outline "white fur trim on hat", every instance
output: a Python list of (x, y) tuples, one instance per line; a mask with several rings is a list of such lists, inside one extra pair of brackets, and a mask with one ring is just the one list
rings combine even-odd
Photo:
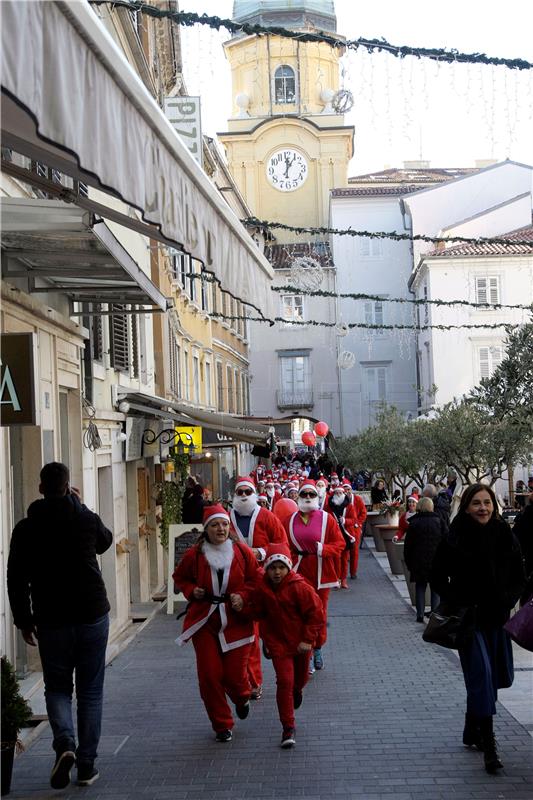
[(304, 480), (300, 485), (298, 491), (299, 494), (302, 490), (308, 490), (312, 489), (313, 491), (317, 492), (317, 490), (316, 485), (314, 481), (308, 481)]
[(251, 489), (255, 492), (256, 491), (256, 487), (252, 480), (248, 478), (242, 478), (238, 479), (235, 485), (235, 491), (239, 488), (246, 487)]
[(217, 518), (225, 519), (229, 521), (230, 519), (229, 514), (217, 511), (204, 519), (203, 524), (204, 528), (212, 521)]
[(271, 555), (264, 561), (263, 565), (265, 569), (275, 561), (280, 561), (291, 570), (293, 565), (291, 559), (286, 555), (282, 553), (276, 553)]

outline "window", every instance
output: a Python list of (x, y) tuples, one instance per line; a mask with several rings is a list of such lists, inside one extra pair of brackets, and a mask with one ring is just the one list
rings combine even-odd
[(196, 405), (200, 403), (200, 366), (199, 359), (198, 355), (193, 355), (193, 401)]
[(276, 69), (274, 77), (274, 95), (276, 104), (292, 104), (296, 103), (296, 86), (294, 69), (287, 65), (281, 65)]
[(365, 318), (365, 323), (368, 325), (384, 325), (383, 301), (371, 301), (369, 302), (365, 302), (364, 306)]
[(201, 307), (202, 311), (208, 311), (208, 293), (207, 291), (208, 287), (208, 283), (206, 279), (206, 274), (204, 269), (202, 265), (201, 270), (201, 275), (202, 277), (200, 282), (201, 286)]
[(217, 411), (224, 411), (224, 396), (223, 373), (223, 368), (222, 363), (217, 361), (216, 365), (217, 387)]
[(123, 304), (111, 304), (110, 310), (117, 313), (113, 313), (109, 318), (110, 342), (110, 357), (111, 365), (114, 369), (122, 371), (129, 371), (130, 362), (129, 355), (130, 337), (128, 319), (128, 315), (119, 313), (128, 307)]
[(211, 375), (211, 366), (210, 362), (205, 361), (205, 404), (210, 407), (212, 403)]
[(304, 318), (303, 299), (303, 295), (281, 295), (281, 316), (286, 321), (286, 325), (289, 325), (294, 322), (303, 322)]
[(190, 299), (194, 302), (196, 302), (197, 296), (197, 288), (196, 286), (197, 280), (194, 276), (196, 273), (196, 262), (188, 256), (188, 264), (190, 276), (189, 279), (189, 288), (188, 292)]
[(181, 349), (178, 343), (177, 344), (175, 333), (169, 321), (168, 323), (169, 360), (169, 389), (177, 398), (181, 397)]
[(383, 254), (382, 247), (382, 240), (377, 238), (360, 237), (359, 242), (359, 254), (361, 258), (370, 258), (374, 259), (381, 258)]
[(97, 314), (102, 310), (101, 304), (88, 304), (86, 307), (90, 309), (92, 315), (85, 318), (84, 324), (89, 330), (89, 337), (91, 352), (91, 356), (93, 360), (101, 362), (103, 359), (104, 344), (103, 346), (103, 317)]
[(228, 365), (226, 370), (227, 380), (228, 406), (228, 413), (234, 413), (235, 409), (234, 404), (234, 399), (233, 376), (233, 369)]
[(238, 370), (235, 370), (234, 376), (235, 382), (236, 409), (236, 413), (240, 415), (243, 413), (242, 408), (242, 402), (241, 383)]
[(479, 276), (475, 278), (476, 294), (476, 302), (480, 304), (494, 305), (500, 303), (499, 296), (499, 278), (496, 276)]
[(381, 366), (374, 366), (363, 368), (363, 404), (367, 404), (368, 418), (369, 423), (373, 421), (375, 412), (380, 404), (387, 401), (387, 367)]
[(308, 405), (312, 399), (310, 376), (310, 359), (308, 354), (295, 354), (295, 355), (280, 356), (280, 380), (281, 384), (280, 395), (280, 405)]
[(245, 373), (242, 373), (241, 376), (242, 404), (243, 402), (243, 415), (249, 414), (248, 389), (247, 381), (247, 377)]
[(503, 349), (501, 345), (497, 345), (495, 346), (483, 346), (479, 348), (479, 371), (480, 379), (489, 378), (497, 367), (501, 362), (503, 358)]
[(190, 399), (190, 383), (189, 360), (189, 351), (184, 349), (183, 354), (184, 369), (183, 371), (184, 381), (183, 390), (185, 399), (188, 400)]

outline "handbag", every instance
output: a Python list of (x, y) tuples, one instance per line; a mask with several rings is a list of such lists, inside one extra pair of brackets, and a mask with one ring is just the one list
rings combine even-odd
[(430, 614), (427, 625), (422, 635), (423, 640), (429, 643), (433, 643), (451, 649), (456, 649), (467, 642), (473, 635), (474, 630), (475, 612), (472, 607), (451, 607), (442, 603)]
[(504, 629), (509, 635), (513, 641), (526, 650), (533, 652), (533, 596), (505, 623)]

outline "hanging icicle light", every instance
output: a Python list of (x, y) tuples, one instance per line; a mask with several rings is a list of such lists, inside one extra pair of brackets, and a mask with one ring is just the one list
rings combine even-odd
[(346, 350), (342, 350), (339, 354), (337, 359), (337, 363), (340, 369), (347, 370), (353, 368), (355, 364), (356, 358), (355, 354), (351, 351)]

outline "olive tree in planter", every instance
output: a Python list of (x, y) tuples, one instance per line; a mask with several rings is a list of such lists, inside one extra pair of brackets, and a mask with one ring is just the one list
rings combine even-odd
[(32, 710), (22, 695), (13, 667), (6, 657), (1, 657), (1, 792), (2, 796), (10, 792), (14, 753), (16, 748), (23, 748), (19, 739), (19, 734), (22, 728), (29, 723), (32, 716)]

